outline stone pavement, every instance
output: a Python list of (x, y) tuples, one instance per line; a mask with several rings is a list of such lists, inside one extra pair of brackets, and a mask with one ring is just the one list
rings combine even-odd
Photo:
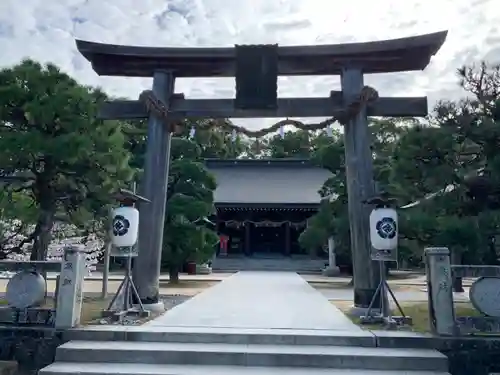
[(167, 313), (151, 321), (146, 325), (161, 326), (190, 327), (283, 329), (341, 330), (360, 331), (359, 327), (354, 324), (338, 309), (331, 304), (328, 300), (312, 287), (299, 275), (289, 272), (260, 272), (246, 271), (238, 273), (171, 310)]

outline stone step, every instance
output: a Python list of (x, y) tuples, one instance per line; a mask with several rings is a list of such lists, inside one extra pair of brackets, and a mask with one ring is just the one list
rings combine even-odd
[(244, 269), (246, 270), (238, 269), (224, 269), (226, 268), (214, 269), (213, 267), (212, 271), (214, 272), (223, 274), (224, 273), (228, 273), (233, 274), (242, 271), (249, 271), (270, 272), (277, 272), (275, 271), (284, 272), (296, 273), (300, 275), (320, 275), (322, 274), (322, 270), (281, 270), (283, 269), (278, 270), (274, 270), (252, 269)]
[(136, 364), (94, 363), (80, 363), (56, 362), (41, 370), (38, 375), (72, 375), (76, 374), (83, 375), (302, 375), (307, 373), (309, 375), (451, 375), (447, 372), (410, 371), (374, 370), (356, 370), (340, 369), (281, 367), (254, 367), (232, 366), (210, 366), (188, 365), (170, 365)]
[(393, 349), (333, 346), (297, 345), (252, 345), (146, 342), (106, 341), (70, 341), (57, 348), (56, 361), (78, 362), (137, 363), (163, 364), (213, 365), (226, 366), (274, 366), (351, 369), (408, 371), (409, 370), (446, 372), (448, 367), (446, 357), (435, 350), (419, 349)]
[(264, 259), (260, 260), (252, 260), (244, 259), (240, 260), (230, 259), (232, 260), (226, 259), (218, 259), (212, 262), (218, 264), (237, 264), (260, 265), (268, 265), (273, 266), (277, 265), (290, 266), (307, 267), (320, 265), (324, 265), (328, 260), (322, 261), (303, 261), (281, 260), (268, 260)]
[(320, 274), (324, 266), (318, 267), (305, 268), (301, 267), (272, 267), (250, 266), (233, 266), (229, 267), (221, 266), (214, 266), (213, 264), (212, 269), (213, 272), (231, 272), (233, 273), (241, 271), (266, 271), (273, 272), (277, 271), (282, 272), (292, 272), (299, 273), (316, 274)]
[(295, 270), (311, 270), (324, 268), (325, 266), (324, 264), (307, 266), (302, 266), (290, 264), (291, 265), (271, 264), (245, 264), (243, 263), (239, 264), (235, 263), (227, 264), (222, 263), (222, 264), (216, 263), (218, 264), (212, 264), (212, 267), (236, 268), (251, 268), (274, 269), (278, 269), (282, 270), (286, 269)]
[(72, 340), (127, 341), (197, 343), (257, 344), (278, 345), (310, 345), (376, 347), (376, 337), (370, 331), (356, 330), (320, 330), (264, 329), (224, 328), (145, 326), (132, 326), (128, 327), (116, 326), (95, 326), (74, 330), (68, 333), (68, 338)]
[(274, 265), (262, 265), (254, 264), (256, 265), (234, 264), (213, 264), (212, 268), (238, 269), (244, 269), (242, 268), (248, 269), (253, 268), (261, 270), (280, 270), (284, 271), (291, 270), (313, 270), (322, 269), (326, 266), (324, 265), (313, 266), (307, 267), (303, 267), (291, 265), (290, 266)]
[(311, 274), (318, 275), (322, 273), (322, 269), (318, 268), (310, 269), (286, 269), (280, 268), (272, 269), (257, 267), (239, 267), (227, 268), (223, 267), (217, 268), (219, 267), (213, 267), (211, 272), (222, 273), (235, 273), (241, 271), (252, 271), (275, 272), (277, 271), (282, 272), (287, 272), (303, 274)]
[(326, 260), (303, 260), (281, 259), (249, 259), (217, 258), (213, 261), (212, 266), (213, 270), (227, 269), (236, 270), (269, 270), (292, 271), (318, 271), (325, 267)]

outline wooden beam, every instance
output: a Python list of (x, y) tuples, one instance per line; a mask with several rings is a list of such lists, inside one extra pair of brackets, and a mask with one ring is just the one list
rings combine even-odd
[[(169, 118), (175, 121), (184, 118), (275, 118), (298, 117), (330, 117), (343, 107), (342, 99), (335, 94), (330, 98), (284, 98), (278, 99), (278, 110), (238, 110), (233, 107), (234, 99), (184, 99), (175, 97), (171, 100)], [(381, 97), (373, 105), (369, 106), (367, 112), (368, 116), (395, 117), (423, 117), (428, 114), (427, 97)], [(105, 103), (101, 108), (98, 115), (100, 119), (140, 119), (148, 117), (146, 107), (137, 100), (118, 100)]]
[[(332, 45), (298, 46), (279, 46), (278, 51), (278, 75), (329, 75), (340, 74), (343, 67), (355, 65), (362, 68), (364, 73), (378, 73), (423, 70), (445, 41), (448, 32), (444, 31), (435, 33), (404, 38), (360, 43), (352, 43)], [(235, 47), (211, 48), (196, 48), (174, 47), (166, 48), (104, 44), (80, 40), (76, 40), (77, 49), (92, 65), (95, 72), (100, 75), (140, 77), (150, 77), (158, 70), (171, 70), (176, 77), (230, 77), (235, 75)]]

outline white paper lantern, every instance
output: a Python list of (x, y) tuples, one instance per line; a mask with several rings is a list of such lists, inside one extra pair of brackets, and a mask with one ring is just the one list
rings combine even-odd
[(127, 247), (135, 245), (138, 237), (139, 217), (139, 211), (133, 207), (119, 207), (114, 210), (112, 216), (113, 218), (111, 232), (111, 237), (113, 245), (117, 247)]
[(377, 208), (372, 211), (370, 215), (370, 235), (372, 247), (377, 250), (391, 250), (397, 248), (398, 238), (398, 219), (396, 210), (391, 208)]

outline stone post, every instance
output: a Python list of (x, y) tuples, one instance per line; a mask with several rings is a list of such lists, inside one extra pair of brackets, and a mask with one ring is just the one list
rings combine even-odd
[(285, 225), (285, 244), (284, 255), (286, 256), (290, 256), (291, 254), (291, 226), (290, 222), (287, 222), (283, 225)]
[(57, 296), (57, 302), (55, 326), (58, 329), (72, 328), (80, 324), (80, 320), (83, 300), (83, 285), (86, 269), (85, 258), (86, 254), (82, 245), (74, 245), (65, 247), (62, 261)]
[(250, 222), (246, 221), (244, 225), (245, 226), (244, 245), (244, 255), (246, 256), (250, 256), (251, 254), (251, 231)]
[(324, 269), (323, 274), (326, 276), (336, 276), (340, 274), (340, 271), (336, 264), (335, 246), (334, 237), (332, 236), (328, 238), (328, 256), (329, 262), (328, 267)]
[[(463, 283), (463, 279), (460, 277), (452, 277), (453, 292), (458, 292), (462, 293), (464, 292)], [(451, 264), (454, 265), (461, 265), (462, 263), (462, 259), (461, 261), (462, 256), (460, 251), (457, 251), (457, 249), (453, 249), (452, 251), (451, 249)]]
[[(146, 310), (158, 312), (164, 311), (164, 305), (159, 299), (159, 283), (164, 225), (166, 210), (167, 193), (170, 159), (170, 148), (172, 136), (164, 119), (159, 118), (155, 113), (151, 112), (148, 122), (147, 145), (145, 158), (144, 173), (141, 183), (141, 195), (150, 200), (150, 203), (139, 203), (140, 214), (138, 243), (139, 249), (138, 256), (134, 262), (133, 277), (140, 299)], [(174, 89), (174, 78), (171, 72), (155, 72), (153, 79), (153, 92), (164, 104), (168, 108)]]
[(444, 247), (439, 248), (425, 248), (426, 267), (428, 298), (431, 328), (435, 334), (446, 336), (451, 336), (457, 334), (457, 327), (455, 317), (452, 288), (452, 280), (450, 258), (450, 251)]
[[(345, 157), (348, 205), (354, 279), (354, 309), (358, 315), (368, 308), (374, 296), (380, 281), (379, 268), (378, 264), (371, 260), (371, 245), (369, 229), (369, 218), (371, 206), (362, 202), (375, 196), (375, 185), (373, 179), (373, 165), (366, 109), (365, 108), (344, 126)], [(344, 105), (348, 104), (358, 97), (364, 85), (362, 69), (354, 66), (343, 68), (341, 76), (341, 83)], [(380, 300), (378, 297), (373, 306), (376, 310), (381, 308)]]

